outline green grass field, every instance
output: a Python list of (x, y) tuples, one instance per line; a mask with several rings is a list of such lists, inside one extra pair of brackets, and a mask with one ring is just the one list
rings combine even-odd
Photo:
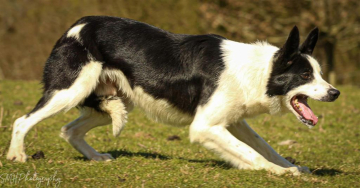
[[(100, 152), (112, 154), (116, 159), (110, 162), (99, 162), (86, 160), (64, 140), (59, 137), (60, 128), (77, 117), (79, 112), (75, 109), (57, 115), (38, 124), (28, 135), (25, 142), (27, 155), (32, 155), (38, 151), (44, 151), (45, 158), (36, 160), (31, 158), (25, 163), (17, 163), (6, 160), (6, 155), (10, 140), (12, 125), (15, 119), (28, 112), (35, 105), (41, 94), (41, 85), (36, 82), (14, 81), (0, 81), (0, 187), (52, 187), (56, 186), (63, 187), (360, 187), (360, 88), (348, 86), (338, 87), (342, 93), (339, 99), (333, 103), (309, 102), (314, 112), (321, 117), (316, 128), (310, 129), (298, 122), (293, 115), (289, 114), (279, 117), (264, 115), (248, 120), (249, 124), (277, 151), (284, 157), (291, 157), (295, 159), (297, 164), (309, 167), (313, 173), (295, 177), (290, 175), (277, 176), (265, 171), (259, 171), (239, 170), (231, 167), (210, 151), (196, 144), (190, 144), (188, 137), (188, 127), (181, 128), (168, 126), (156, 123), (148, 119), (140, 110), (136, 109), (129, 115), (129, 121), (119, 138), (112, 137), (112, 129), (111, 125), (97, 128), (89, 132), (86, 137), (87, 142)], [(285, 140), (295, 140), (296, 144), (286, 145), (277, 144)], [(180, 140), (168, 141), (168, 136), (179, 135)]]

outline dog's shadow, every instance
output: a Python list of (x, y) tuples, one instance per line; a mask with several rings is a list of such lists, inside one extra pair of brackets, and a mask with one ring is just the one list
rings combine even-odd
[(148, 159), (152, 159), (169, 160), (173, 158), (160, 154), (156, 153), (142, 152), (132, 152), (125, 150), (113, 150), (105, 152), (111, 154), (115, 159), (121, 157), (143, 157)]
[[(174, 159), (178, 159), (190, 162), (191, 163), (199, 163), (204, 164), (204, 166), (218, 167), (219, 168), (228, 169), (233, 168), (229, 164), (223, 161), (217, 160), (204, 160), (192, 159), (180, 158), (182, 157), (176, 158), (156, 153), (142, 152), (130, 152), (126, 150), (111, 150), (106, 152), (107, 153), (111, 154), (115, 159), (121, 157), (143, 157), (149, 159), (168, 160)], [(83, 157), (75, 157), (76, 160), (88, 160), (87, 158)]]
[(321, 168), (319, 169), (310, 169), (311, 173), (312, 174), (318, 176), (334, 176), (344, 173), (340, 170), (334, 169)]
[[(168, 156), (157, 153), (145, 152), (132, 152), (125, 150), (121, 149), (123, 150), (112, 150), (105, 152), (111, 154), (115, 159), (121, 157), (143, 157), (148, 159), (169, 160), (174, 159), (178, 159), (186, 161), (192, 163), (200, 163), (206, 166), (216, 167), (225, 169), (229, 169), (233, 168), (231, 165), (223, 161), (219, 160), (212, 160), (214, 159), (208, 160), (188, 159), (180, 157), (178, 158)], [(334, 169), (320, 168), (316, 168), (318, 169), (310, 169), (311, 173), (312, 174), (318, 176), (334, 176), (344, 173), (340, 170)], [(88, 160), (87, 158), (83, 157), (75, 157), (75, 159), (80, 160)]]

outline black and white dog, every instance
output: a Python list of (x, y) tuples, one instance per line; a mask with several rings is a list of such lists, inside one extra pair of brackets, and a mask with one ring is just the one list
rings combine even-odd
[(111, 154), (100, 154), (85, 142), (84, 135), (93, 128), (112, 123), (114, 136), (118, 136), (124, 127), (127, 120), (127, 113), (135, 106), (141, 107), (152, 119), (174, 125), (190, 125), (190, 140), (216, 152), (238, 169), (264, 169), (277, 174), (289, 172), (296, 175), (309, 170), (305, 167), (295, 166), (276, 153), (262, 138), (251, 129), (244, 119), (264, 113), (277, 114), (291, 112), (303, 123), (311, 128), (319, 121), (306, 102), (308, 97), (321, 101), (334, 101), (341, 93), (321, 78), (321, 70), (319, 64), (311, 55), (318, 39), (318, 28), (312, 30), (305, 41), (299, 46), (299, 31), (295, 25), (283, 47), (279, 49), (265, 42), (258, 42), (251, 44), (238, 43), (213, 34), (205, 35), (194, 35), (174, 34), (146, 24), (129, 19), (103, 16), (89, 16), (79, 20), (58, 40), (45, 65), (43, 78), (44, 88), (43, 96), (32, 111), (15, 121), (7, 159), (25, 162), (27, 157), (24, 151), (24, 139), (29, 130), (37, 123), (61, 111), (65, 111), (78, 106), (82, 116), (61, 128), (62, 135), (73, 147), (89, 159), (103, 161), (112, 159)]

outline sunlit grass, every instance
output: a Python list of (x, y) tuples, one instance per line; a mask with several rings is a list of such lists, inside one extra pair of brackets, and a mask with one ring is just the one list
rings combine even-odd
[[(136, 109), (129, 115), (129, 122), (119, 138), (113, 138), (111, 125), (97, 128), (87, 134), (86, 138), (89, 144), (101, 152), (109, 152), (117, 159), (110, 162), (98, 162), (85, 160), (82, 156), (59, 136), (60, 128), (77, 117), (78, 113), (75, 108), (64, 114), (59, 114), (38, 124), (28, 135), (26, 139), (26, 151), (29, 156), (41, 150), (45, 153), (45, 159), (35, 160), (30, 158), (25, 164), (11, 162), (6, 160), (6, 154), (11, 134), (11, 125), (15, 119), (29, 111), (36, 103), (41, 94), (41, 86), (36, 82), (14, 81), (1, 81), (0, 86), (0, 163), (0, 186), (33, 187), (41, 180), (23, 179), (19, 181), (10, 181), (7, 175), (19, 175), (29, 173), (28, 178), (32, 177), (36, 171), (36, 177), (55, 177), (55, 181), (48, 181), (53, 186), (56, 180), (60, 180), (60, 187), (165, 187), (319, 187), (360, 187), (360, 127), (360, 89), (351, 86), (343, 87), (338, 87), (342, 93), (339, 99), (333, 103), (323, 103), (315, 101), (310, 101), (310, 105), (315, 113), (321, 117), (317, 126), (310, 130), (290, 114), (279, 117), (264, 115), (248, 120), (249, 124), (284, 157), (291, 157), (295, 159), (297, 164), (309, 167), (314, 173), (295, 177), (289, 175), (277, 176), (264, 171), (239, 170), (232, 168), (211, 152), (196, 144), (190, 144), (188, 137), (188, 127), (182, 128), (172, 127), (156, 123), (147, 119), (140, 110)], [(291, 139), (297, 142), (292, 145), (279, 146), (278, 142)], [(167, 137), (177, 134), (182, 140), (168, 141)], [(40, 182), (44, 188), (47, 182)]]

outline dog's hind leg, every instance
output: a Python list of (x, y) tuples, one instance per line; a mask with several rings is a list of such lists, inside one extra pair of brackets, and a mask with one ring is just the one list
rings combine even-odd
[(84, 139), (85, 134), (90, 130), (98, 126), (109, 124), (112, 120), (114, 136), (118, 136), (123, 128), (126, 122), (127, 118), (127, 112), (124, 104), (119, 97), (109, 96), (105, 97), (100, 97), (96, 100), (99, 100), (97, 108), (103, 112), (99, 112), (89, 107), (83, 107), (81, 110), (81, 116), (74, 121), (64, 126), (61, 130), (61, 136), (73, 146), (77, 150), (90, 160), (105, 161), (113, 159), (111, 155), (106, 153), (102, 154), (98, 153), (95, 149), (88, 145)]
[[(291, 164), (291, 163), (281, 156), (263, 139), (249, 126), (245, 120), (227, 127), (227, 130), (238, 139), (250, 146), (269, 161), (273, 163), (286, 168), (289, 167), (295, 167), (295, 165)], [(306, 167), (299, 167), (302, 172), (309, 172), (308, 168)]]
[(73, 83), (68, 87), (63, 89), (56, 89), (45, 91), (43, 96), (40, 100), (36, 106), (33, 111), (28, 114), (23, 116), (16, 120), (13, 126), (12, 138), (7, 156), (7, 159), (16, 161), (25, 162), (27, 158), (25, 152), (24, 143), (24, 139), (26, 135), (34, 125), (43, 120), (61, 111), (68, 110), (76, 106), (80, 103), (94, 90), (98, 83), (98, 79), (101, 73), (102, 69), (102, 63), (94, 61), (90, 61), (81, 67), (80, 72), (77, 73), (77, 76)]
[(71, 144), (75, 149), (81, 153), (87, 158), (91, 160), (101, 161), (105, 161), (113, 159), (111, 155), (106, 153), (102, 154), (98, 153), (95, 149), (88, 145), (84, 138), (85, 134), (90, 130), (98, 126), (106, 125), (111, 123), (111, 119), (108, 114), (98, 112), (93, 109), (87, 107), (81, 108), (81, 116), (74, 121), (62, 127), (61, 132), (61, 137)]

